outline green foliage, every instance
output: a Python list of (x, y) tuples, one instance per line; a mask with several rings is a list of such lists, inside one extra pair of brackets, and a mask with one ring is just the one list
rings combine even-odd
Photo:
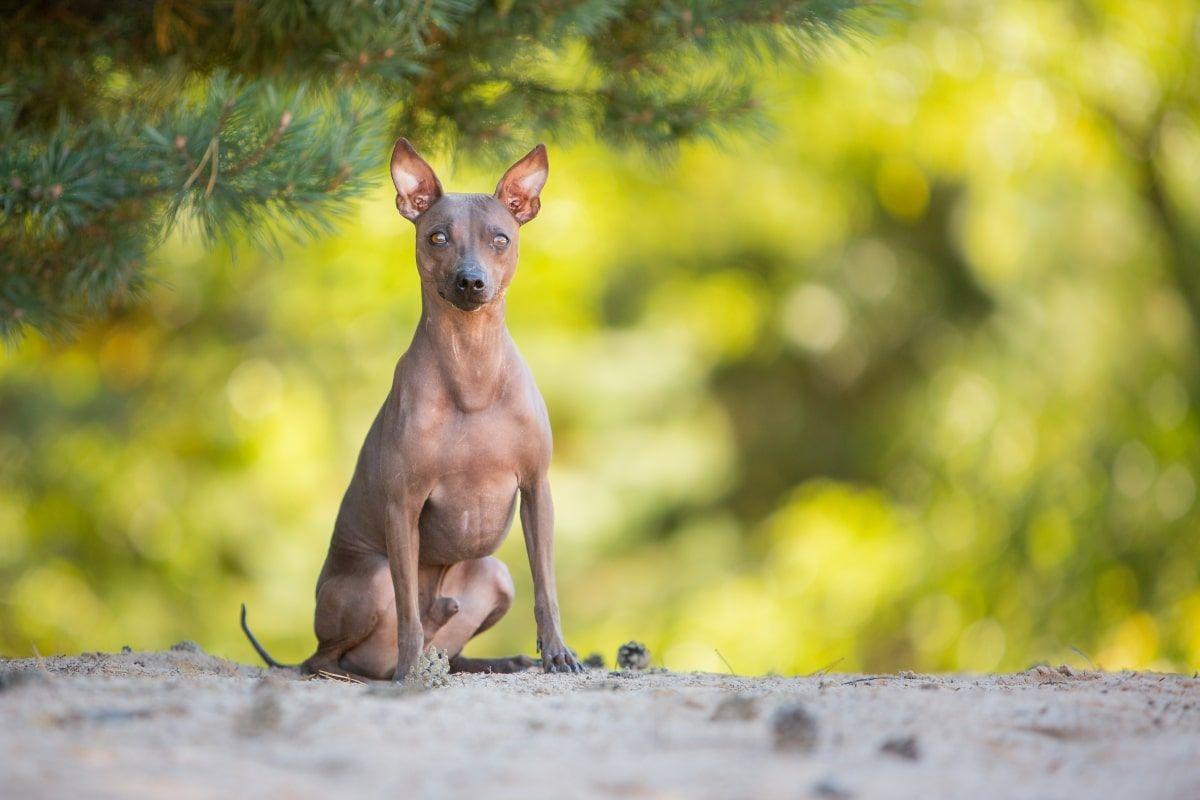
[(831, 35), (854, 32), (877, 10), (858, 0), (796, 0), (781, 3), (594, 0), (555, 3), (451, 1), (378, 2), (179, 0), (132, 4), (61, 1), (24, 5), (6, 18), (0, 74), (0, 134), (6, 142), (0, 173), (0, 338), (11, 339), (29, 326), (48, 332), (123, 303), (145, 287), (147, 258), (179, 218), (193, 219), (209, 240), (227, 240), (234, 232), (272, 239), (267, 227), (277, 218), (304, 232), (321, 227), (359, 193), (386, 153), (383, 132), (401, 133), (432, 147), (510, 154), (538, 137), (597, 133), (610, 140), (667, 150), (686, 138), (715, 135), (753, 120), (758, 109), (747, 77), (702, 78), (742, 51), (794, 56)]
[(313, 100), (300, 90), (286, 97), (264, 82), (239, 87), (238, 82), (217, 78), (193, 98), (145, 119), (96, 120), (77, 127), (59, 125), (42, 139), (18, 135), (0, 157), (0, 172), (9, 178), (0, 206), (6, 218), (0, 237), (4, 253), (3, 295), (9, 307), (0, 318), (0, 334), (12, 335), (25, 323), (53, 331), (75, 313), (96, 313), (141, 291), (145, 282), (144, 259), (180, 217), (194, 221), (208, 240), (228, 239), (236, 230), (269, 237), (268, 221), (276, 219), (309, 232), (330, 227), (330, 212), (361, 191), (365, 183), (357, 177), (375, 161), (372, 117), (347, 95)]

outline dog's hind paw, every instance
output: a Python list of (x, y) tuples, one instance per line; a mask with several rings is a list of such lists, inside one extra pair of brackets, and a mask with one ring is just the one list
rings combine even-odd
[(450, 668), (452, 673), (484, 673), (509, 674), (527, 671), (540, 665), (540, 660), (524, 655), (496, 658), (468, 658), (460, 655), (450, 659)]

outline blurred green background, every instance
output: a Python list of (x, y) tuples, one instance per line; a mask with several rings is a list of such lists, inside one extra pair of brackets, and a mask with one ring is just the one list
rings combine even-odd
[[(642, 639), (667, 668), (794, 673), (822, 669), (1018, 669), (1040, 660), (1117, 668), (1195, 669), (1200, 663), (1200, 510), (1196, 509), (1200, 386), (1200, 81), (1196, 6), (1190, 2), (930, 2), (857, 49), (841, 45), (809, 69), (762, 68), (773, 132), (686, 148), (669, 164), (585, 144), (551, 147), (552, 170), (540, 217), (523, 231), (521, 267), (509, 297), (509, 323), (547, 398), (554, 429), (559, 587), (567, 640), (582, 653)], [(0, 649), (6, 655), (164, 647), (186, 637), (228, 658), (255, 661), (236, 624), (239, 601), (276, 657), (296, 661), (311, 653), (313, 589), (343, 488), (420, 312), (411, 225), (396, 214), (381, 149), (378, 188), (332, 236), (267, 252), (247, 246), (215, 255), (183, 235), (157, 252), (157, 284), (146, 302), (63, 343), (30, 338), (0, 355)], [(530, 652), (534, 636), (528, 572), (519, 531), (500, 550), (518, 582), (517, 606), (467, 653)], [(489, 191), (498, 166), (429, 153), (449, 190)]]

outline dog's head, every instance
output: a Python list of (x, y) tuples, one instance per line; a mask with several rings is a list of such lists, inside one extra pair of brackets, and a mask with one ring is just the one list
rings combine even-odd
[(443, 300), (464, 311), (473, 311), (502, 296), (515, 272), (519, 226), (533, 219), (540, 209), (540, 194), (549, 173), (545, 147), (540, 144), (512, 166), (499, 181), (494, 194), (444, 194), (440, 182), (432, 169), (417, 153), (408, 140), (401, 138), (395, 144), (391, 160), (391, 174), (397, 193), (396, 200), (397, 210), (416, 225), (416, 259), (422, 281), (431, 285)]

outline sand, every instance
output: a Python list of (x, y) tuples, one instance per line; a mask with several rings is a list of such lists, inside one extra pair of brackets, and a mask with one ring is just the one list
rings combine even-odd
[(222, 660), (185, 645), (169, 652), (97, 654), (0, 662), (0, 796), (18, 798), (67, 797), (578, 798), (1127, 798), (1200, 799), (1200, 679), (1175, 674), (1086, 672), (1042, 666), (1015, 675), (845, 675), (742, 677), (712, 674), (589, 672), (583, 675), (450, 676), (448, 687), (410, 694), (328, 680), (304, 680)]

